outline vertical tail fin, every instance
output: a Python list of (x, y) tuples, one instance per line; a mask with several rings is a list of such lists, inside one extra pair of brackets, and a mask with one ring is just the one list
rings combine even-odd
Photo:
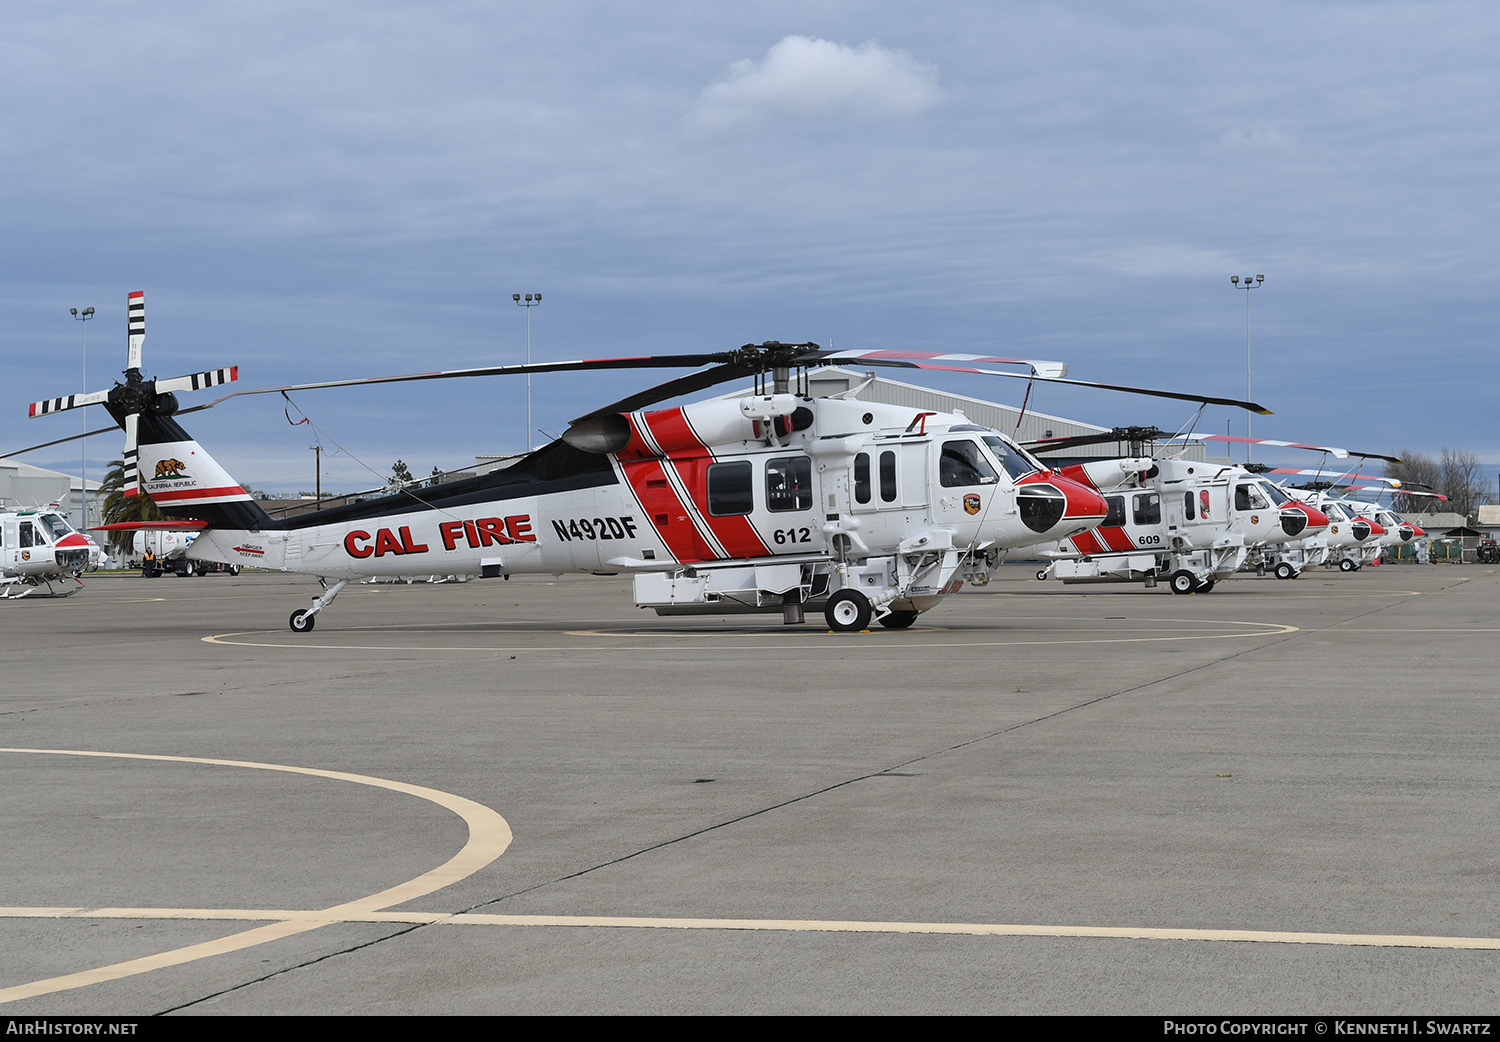
[(138, 428), (139, 467), (143, 487), (163, 514), (174, 519), (198, 519), (208, 522), (211, 527), (247, 530), (275, 527), (275, 523), (245, 489), (171, 417), (147, 412), (139, 415)]

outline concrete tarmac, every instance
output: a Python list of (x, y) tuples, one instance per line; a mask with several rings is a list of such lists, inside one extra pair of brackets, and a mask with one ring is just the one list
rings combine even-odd
[(318, 590), (312, 579), (272, 574), (153, 579), (100, 575), (69, 600), (0, 602), (5, 640), (0, 751), (0, 1010), (7, 1014), (804, 1013), (1490, 1014), (1500, 1005), (1500, 767), (1496, 761), (1500, 570), (1484, 566), (1397, 566), (1223, 582), (1210, 594), (1038, 582), (1019, 564), (984, 589), (964, 590), (906, 630), (836, 637), (820, 621), (788, 628), (777, 617), (661, 618), (632, 607), (627, 579), (577, 577), (349, 587), (307, 635), (292, 634), (285, 619)]

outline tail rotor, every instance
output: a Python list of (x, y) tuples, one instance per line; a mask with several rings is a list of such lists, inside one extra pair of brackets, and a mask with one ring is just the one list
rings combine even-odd
[(34, 403), (30, 406), (30, 416), (37, 417), (97, 404), (102, 404), (125, 432), (123, 494), (128, 497), (140, 495), (143, 488), (139, 469), (141, 418), (168, 418), (177, 411), (176, 393), (215, 387), (238, 379), (238, 366), (208, 370), (174, 378), (149, 380), (141, 372), (145, 326), (144, 292), (135, 290), (128, 295), (127, 314), (127, 367), (124, 380), (105, 390), (61, 397)]

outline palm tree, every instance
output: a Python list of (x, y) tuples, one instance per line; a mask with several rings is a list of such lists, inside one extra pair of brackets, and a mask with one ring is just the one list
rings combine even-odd
[[(103, 509), (104, 524), (127, 522), (164, 520), (164, 515), (144, 491), (135, 496), (125, 496), (124, 491), (124, 465), (122, 460), (114, 460), (99, 490), (105, 494)], [(127, 530), (110, 533), (110, 542), (123, 553), (129, 554), (133, 547), (134, 533)]]

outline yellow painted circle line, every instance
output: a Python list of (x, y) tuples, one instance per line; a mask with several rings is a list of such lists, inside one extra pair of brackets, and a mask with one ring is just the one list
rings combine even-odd
[(282, 772), (355, 783), (399, 792), (432, 802), (460, 816), (469, 828), (469, 839), (461, 850), (443, 864), (411, 880), (368, 896), (311, 913), (294, 912), (285, 917), (271, 916), (280, 921), (199, 944), (89, 970), (0, 989), (0, 1003), (78, 988), (231, 952), (312, 930), (353, 916), (368, 915), (440, 890), (479, 871), (503, 854), (512, 840), (511, 828), (501, 815), (477, 802), (437, 789), (352, 773), (249, 761), (85, 750), (0, 748), (0, 754), (7, 753), (115, 758), (234, 767)]
[[(612, 643), (595, 647), (570, 645), (547, 648), (494, 646), (480, 647), (430, 645), (379, 645), (282, 643), (233, 639), (239, 637), (270, 633), (275, 631), (242, 631), (201, 637), (202, 642), (224, 646), (308, 650), (372, 651), (509, 654), (617, 652), (660, 652), (660, 644), (634, 646)], [(1276, 636), (1299, 632), (1300, 628), (1292, 625), (1224, 620), (1205, 620), (1200, 624), (1260, 628), (1243, 632), (1137, 637), (1036, 639), (989, 641), (945, 641), (920, 644), (920, 648), (1007, 647), (1014, 646), (1111, 644), (1197, 641)], [(829, 636), (845, 639), (863, 635), (873, 635), (872, 630), (858, 634), (834, 634), (830, 631), (810, 630), (802, 641), (737, 646), (745, 650), (794, 650), (812, 647), (825, 651), (827, 645), (813, 642)], [(651, 634), (633, 632), (619, 635), (619, 639), (673, 638), (680, 635), (671, 633)], [(608, 631), (563, 631), (563, 635), (576, 636), (616, 637)], [(908, 631), (890, 631), (897, 637)], [(718, 632), (700, 636), (725, 636)], [(712, 650), (708, 649), (681, 648), (680, 650)], [(1139, 620), (1173, 622), (1181, 620)]]

